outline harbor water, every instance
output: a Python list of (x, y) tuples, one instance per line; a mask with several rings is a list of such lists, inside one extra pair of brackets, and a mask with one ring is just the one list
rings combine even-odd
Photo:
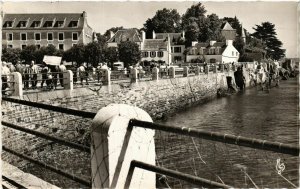
[[(299, 157), (295, 157), (288, 155), (232, 145), (172, 134), (164, 132), (156, 131), (157, 164), (164, 167), (176, 170), (203, 178), (226, 184), (235, 187), (268, 187), (272, 188), (277, 187), (281, 188), (286, 187), (291, 188), (299, 186)], [(248, 89), (244, 92), (239, 93), (212, 101), (205, 104), (189, 108), (180, 112), (164, 121), (161, 121), (163, 124), (195, 128), (208, 131), (219, 132), (226, 134), (230, 134), (288, 144), (299, 145), (299, 95), (298, 78), (293, 78), (286, 81), (281, 81), (280, 86), (262, 91), (260, 87)], [(179, 188), (182, 187), (194, 187), (190, 184), (175, 179), (169, 178), (161, 181), (158, 185), (163, 187), (168, 186)]]

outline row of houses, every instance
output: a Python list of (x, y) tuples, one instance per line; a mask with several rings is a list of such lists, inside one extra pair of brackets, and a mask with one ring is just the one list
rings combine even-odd
[[(73, 46), (80, 43), (85, 44), (89, 43), (95, 40), (96, 36), (92, 29), (87, 22), (87, 14), (84, 10), (82, 13), (78, 13), (72, 14), (68, 13), (58, 14), (5, 14), (3, 19), (2, 36), (2, 43), (3, 47), (12, 48), (24, 48), (29, 45), (36, 45), (38, 49), (43, 46), (53, 45), (62, 50), (68, 50)], [(185, 45), (185, 32), (177, 33), (156, 33), (154, 30), (151, 39), (147, 39), (144, 31), (140, 31), (136, 29), (123, 29), (111, 34), (111, 38), (107, 42), (108, 47), (116, 47), (123, 41), (132, 41), (139, 45), (142, 55), (141, 61), (157, 61), (169, 64), (177, 62), (190, 62), (196, 59), (200, 59), (206, 62), (212, 63), (221, 62), (219, 63), (237, 62), (239, 57), (239, 53), (234, 47), (232, 43), (236, 36), (236, 31), (231, 27), (229, 23), (225, 23), (222, 28), (222, 34), (225, 38), (226, 42), (211, 41), (207, 43), (201, 43), (196, 41), (192, 43), (192, 47), (186, 50)]]

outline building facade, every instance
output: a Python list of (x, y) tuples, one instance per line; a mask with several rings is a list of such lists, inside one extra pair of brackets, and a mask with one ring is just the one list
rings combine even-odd
[(188, 53), (186, 59), (187, 62), (191, 62), (196, 59), (203, 61), (201, 62), (212, 63), (227, 63), (238, 62), (239, 56), (240, 55), (233, 45), (233, 41), (231, 40), (226, 40), (226, 44), (225, 42), (221, 42), (211, 41), (208, 43), (193, 43), (191, 48), (190, 48)]
[(84, 10), (83, 13), (78, 13), (38, 14), (5, 14), (3, 19), (2, 32), (2, 47), (11, 48), (18, 48), (22, 49), (30, 45), (34, 45), (38, 48), (50, 45), (54, 45), (58, 49), (62, 50), (66, 50), (70, 49), (73, 45), (81, 43), (86, 44), (92, 42), (94, 37), (92, 28), (88, 25), (87, 20), (87, 14)]

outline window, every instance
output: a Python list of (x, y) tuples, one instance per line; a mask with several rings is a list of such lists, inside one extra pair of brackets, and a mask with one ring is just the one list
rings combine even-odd
[(7, 45), (7, 48), (13, 48), (13, 45)]
[(49, 41), (53, 41), (53, 33), (47, 33), (47, 40)]
[(39, 33), (35, 33), (35, 39), (36, 41), (40, 41), (41, 39), (41, 34)]
[(164, 53), (163, 51), (159, 51), (158, 53), (158, 57), (163, 57)]
[(78, 39), (78, 33), (72, 33), (72, 39), (73, 41), (77, 41)]
[(39, 21), (33, 21), (33, 22), (31, 26), (32, 27), (36, 27), (34, 28), (40, 27), (41, 22)]
[(181, 53), (181, 47), (174, 47), (174, 53)]
[(55, 23), (55, 27), (60, 27), (60, 28), (64, 26), (64, 21), (58, 21)]
[(212, 48), (209, 50), (209, 54), (212, 54), (210, 55), (215, 54), (215, 50), (216, 49)]
[(78, 21), (71, 21), (69, 25), (69, 27), (78, 27)]
[(150, 53), (151, 58), (152, 57), (156, 57), (156, 53), (157, 52), (153, 51), (151, 52)]
[(21, 44), (21, 49), (27, 48), (25, 47), (28, 45), (23, 44), (22, 46)]
[(20, 21), (18, 26), (22, 28), (25, 27), (26, 27), (27, 21)]
[(40, 49), (41, 45), (40, 44), (36, 44), (37, 49)]
[(203, 48), (200, 48), (199, 50), (199, 54), (202, 55), (203, 55)]
[(21, 40), (23, 41), (27, 41), (27, 34), (25, 33), (21, 33)]
[(72, 47), (76, 46), (78, 44), (76, 43), (72, 43)]
[(13, 23), (13, 21), (6, 21), (3, 27), (10, 28), (12, 27)]
[(7, 41), (13, 41), (13, 34), (12, 33), (8, 33), (7, 36)]
[(45, 21), (44, 27), (52, 27), (53, 25), (53, 21)]
[(64, 44), (59, 44), (59, 48), (57, 49), (61, 50), (64, 50)]
[(149, 52), (143, 52), (143, 57), (149, 57)]
[(63, 41), (64, 39), (64, 33), (58, 33), (58, 39), (59, 41)]
[(232, 56), (234, 56), (234, 51), (232, 51)]
[(238, 52), (236, 52), (236, 56), (238, 56)]

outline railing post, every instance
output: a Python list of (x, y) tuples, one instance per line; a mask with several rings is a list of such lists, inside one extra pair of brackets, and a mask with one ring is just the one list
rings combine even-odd
[(70, 70), (66, 70), (68, 71), (63, 72), (63, 83), (64, 89), (73, 90), (73, 72)]
[(176, 76), (175, 67), (171, 67), (170, 66), (169, 71), (170, 78), (175, 78)]
[(130, 71), (131, 75), (131, 82), (137, 82), (138, 78), (138, 70), (136, 68), (132, 68)]
[(209, 65), (207, 65), (203, 68), (205, 69), (205, 74), (208, 74), (209, 72)]
[(200, 67), (198, 66), (196, 66), (195, 71), (195, 75), (200, 75)]
[(217, 65), (215, 63), (213, 66), (213, 73), (217, 73)]
[[(155, 166), (154, 130), (137, 127), (130, 127), (128, 126), (130, 119), (135, 119), (152, 122), (151, 117), (142, 109), (123, 104), (112, 104), (99, 110), (92, 122), (92, 133), (91, 150), (92, 188), (124, 188), (124, 187), (129, 170), (131, 161), (135, 159)], [(146, 188), (154, 189), (156, 185), (155, 178), (155, 173), (140, 169), (136, 169), (131, 179), (130, 188), (143, 188), (147, 186)]]
[(13, 90), (14, 90), (12, 94), (12, 96), (17, 96), (22, 97), (23, 95), (22, 79), (22, 75), (18, 72), (14, 72), (12, 73), (13, 79)]
[(188, 77), (188, 73), (189, 69), (187, 66), (184, 66), (183, 69), (183, 77)]
[(159, 69), (156, 67), (155, 66), (152, 70), (152, 80), (158, 80), (159, 78)]
[(101, 69), (103, 76), (103, 84), (108, 85), (112, 84), (111, 83), (111, 71), (107, 68), (103, 68), (105, 69)]

